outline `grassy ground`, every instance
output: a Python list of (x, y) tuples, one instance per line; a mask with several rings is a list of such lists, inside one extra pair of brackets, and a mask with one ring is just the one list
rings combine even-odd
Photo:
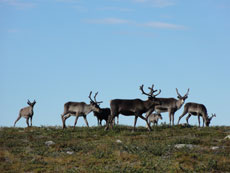
[[(230, 134), (230, 127), (212, 127), (208, 128), (188, 127), (177, 126), (171, 127), (164, 125), (158, 127), (154, 127), (152, 132), (148, 132), (146, 128), (142, 127), (137, 128), (137, 132), (132, 132), (132, 127), (122, 126), (118, 126), (109, 131), (104, 131), (104, 127), (94, 127), (90, 128), (84, 127), (76, 127), (74, 131), (72, 127), (63, 130), (59, 127), (42, 127), (20, 128), (10, 128), (4, 127), (0, 128), (0, 171), (3, 172), (120, 172), (213, 172), (230, 172), (230, 139), (223, 139)], [(192, 144), (192, 147), (176, 148), (175, 144)], [(48, 146), (47, 141), (52, 141), (55, 143)]]

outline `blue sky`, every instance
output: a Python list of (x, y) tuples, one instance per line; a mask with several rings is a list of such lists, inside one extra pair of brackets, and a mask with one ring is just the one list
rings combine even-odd
[[(119, 98), (128, 99), (137, 98), (146, 99), (139, 90), (139, 86), (144, 83), (145, 87), (155, 84), (155, 88), (163, 90), (159, 97), (176, 97), (176, 87), (182, 95), (190, 88), (189, 98), (185, 102), (195, 102), (205, 104), (209, 114), (216, 113), (217, 117), (213, 119), (212, 125), (230, 125), (229, 94), (230, 82), (229, 78), (230, 72), (230, 2), (226, 0), (195, 0), (191, 1), (185, 0), (99, 0), (95, 1), (81, 0), (0, 0), (0, 90), (0, 99), (1, 117), (0, 126), (12, 126), (18, 115), (19, 109), (26, 106), (27, 99), (37, 99), (33, 121), (34, 126), (47, 125), (61, 125), (60, 115), (63, 111), (63, 104), (68, 101), (84, 101), (89, 104), (88, 94), (92, 89), (93, 93), (99, 90), (98, 99), (103, 101), (101, 107), (108, 107), (111, 99)], [(134, 117), (119, 116), (121, 124), (133, 125)], [(91, 112), (87, 117), (90, 126), (97, 125), (96, 119)], [(169, 123), (168, 113), (163, 113), (163, 122)], [(176, 123), (183, 110), (182, 107), (175, 115)], [(25, 119), (21, 119), (16, 126), (26, 126)], [(83, 118), (79, 118), (77, 126), (85, 126)], [(67, 119), (67, 125), (73, 125), (74, 117)], [(196, 116), (190, 119), (191, 124), (198, 124)], [(136, 125), (145, 125), (144, 121), (139, 119)], [(185, 117), (181, 122), (185, 122)]]

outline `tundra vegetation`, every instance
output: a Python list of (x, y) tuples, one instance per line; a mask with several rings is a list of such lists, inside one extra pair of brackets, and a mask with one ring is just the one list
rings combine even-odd
[(214, 172), (230, 172), (230, 139), (226, 138), (230, 133), (230, 127), (226, 126), (218, 127), (206, 127), (202, 128), (191, 126), (183, 126), (181, 125), (171, 126), (163, 124), (163, 125), (152, 127), (152, 131), (149, 133), (145, 127), (137, 127), (137, 132), (131, 132), (133, 127), (129, 126), (114, 126), (114, 130), (108, 131), (104, 131), (104, 127), (84, 127), (68, 128), (64, 130), (60, 127), (36, 127), (22, 128), (0, 127), (0, 168), (1, 172), (120, 172)]

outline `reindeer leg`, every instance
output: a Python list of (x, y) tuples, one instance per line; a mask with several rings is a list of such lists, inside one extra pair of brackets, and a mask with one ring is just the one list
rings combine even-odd
[(77, 123), (79, 116), (77, 113), (76, 118), (74, 124), (74, 128), (73, 126), (74, 130)]
[(14, 128), (17, 122), (21, 117), (20, 113), (14, 124)]
[(180, 117), (179, 116), (178, 123), (177, 123), (178, 125), (182, 117), (186, 114), (187, 114), (187, 111), (185, 109)]
[(135, 131), (137, 119), (138, 119), (138, 115), (135, 115), (134, 124), (133, 133)]
[(88, 127), (89, 127), (88, 122), (86, 118), (86, 115), (83, 116), (83, 117), (87, 126)]
[(169, 117), (170, 127), (171, 125), (171, 112), (169, 112)]
[(32, 115), (30, 118), (31, 125), (30, 125), (32, 128)]
[(112, 121), (112, 124), (114, 127), (115, 123), (115, 116)]
[(119, 123), (119, 114), (117, 117), (117, 126)]
[(204, 126), (204, 122), (206, 121), (203, 117), (202, 115), (203, 123), (203, 128)]
[(26, 118), (27, 127), (29, 127), (29, 117)]
[(108, 130), (110, 124), (112, 124), (112, 120), (114, 119), (115, 115), (111, 114), (108, 118), (108, 121), (107, 119), (105, 130), (104, 128), (105, 131)]
[(199, 128), (200, 126), (200, 116), (198, 114), (198, 118)]
[(189, 126), (189, 122), (188, 121), (191, 116), (191, 114), (188, 114), (187, 118), (186, 116), (186, 121)]
[(99, 118), (97, 116), (98, 127), (100, 123), (99, 122)]
[[(147, 120), (150, 126), (151, 126), (151, 124), (152, 122)], [(147, 122), (146, 124), (146, 128), (148, 128)]]
[(174, 126), (174, 116), (175, 112), (174, 112), (171, 114), (172, 118), (172, 126)]
[(140, 118), (146, 121), (147, 125), (149, 131), (151, 131), (151, 128), (147, 118), (146, 118), (141, 115), (139, 115)]
[[(154, 109), (155, 108), (151, 109), (150, 110), (146, 112), (145, 116), (148, 121), (148, 118), (150, 115), (154, 110)], [(148, 124), (146, 124), (146, 127), (148, 127)]]
[[(65, 113), (67, 114), (62, 115), (63, 127), (63, 129), (66, 128), (65, 122), (67, 118), (68, 119), (71, 115), (70, 113)], [(69, 114), (66, 116), (64, 115)]]

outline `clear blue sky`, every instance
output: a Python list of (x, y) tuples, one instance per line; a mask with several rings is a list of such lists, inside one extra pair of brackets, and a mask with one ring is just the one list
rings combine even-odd
[[(230, 85), (230, 0), (224, 0), (100, 0), (94, 1), (84, 0), (0, 0), (0, 101), (1, 115), (0, 126), (12, 126), (18, 115), (19, 109), (26, 106), (27, 99), (36, 99), (37, 103), (34, 110), (33, 124), (37, 126), (44, 125), (62, 125), (60, 115), (63, 111), (63, 104), (68, 101), (84, 101), (89, 104), (88, 94), (91, 90), (94, 92), (99, 91), (98, 100), (104, 101), (101, 107), (108, 107), (111, 99), (119, 98), (128, 99), (137, 98), (146, 99), (139, 90), (139, 86), (144, 83), (145, 87), (155, 84), (155, 88), (163, 90), (159, 97), (176, 97), (176, 87), (182, 95), (190, 88), (189, 98), (185, 102), (195, 102), (205, 104), (209, 114), (216, 113), (217, 117), (213, 119), (211, 125), (230, 125), (230, 111), (229, 107)], [(133, 125), (134, 117), (119, 116), (121, 124)], [(87, 116), (90, 126), (98, 124), (92, 113)], [(163, 113), (163, 122), (169, 123), (168, 113)], [(25, 119), (21, 119), (16, 126), (26, 126)], [(83, 118), (79, 118), (77, 126), (85, 126)], [(182, 112), (183, 107), (175, 115), (175, 123)], [(73, 125), (75, 117), (67, 120), (67, 125)], [(195, 116), (190, 119), (191, 124), (198, 124)], [(137, 125), (145, 125), (143, 120), (138, 119)], [(181, 122), (185, 122), (185, 116)]]

